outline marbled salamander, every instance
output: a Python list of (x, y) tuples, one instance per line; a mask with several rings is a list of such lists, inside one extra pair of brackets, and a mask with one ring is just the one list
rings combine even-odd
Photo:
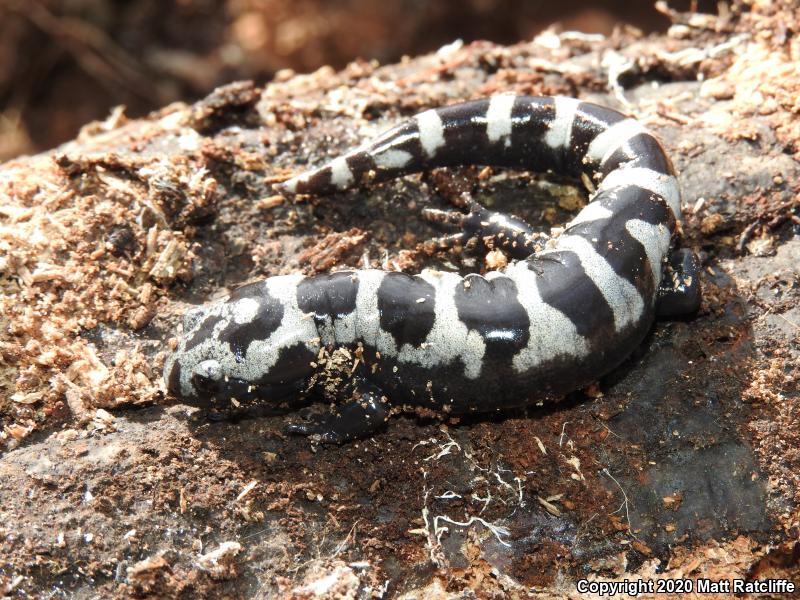
[[(439, 166), (483, 164), (547, 171), (592, 181), (597, 190), (591, 201), (543, 251), (534, 252), (535, 233), (524, 222), (470, 203), (470, 214), (429, 210), (430, 218), (460, 225), (462, 231), (448, 239), (455, 244), (488, 239), (517, 260), (501, 271), (466, 275), (425, 269), (420, 275), (375, 270), (349, 270), (314, 276), (277, 276), (239, 288), (227, 300), (192, 310), (184, 318), (184, 334), (165, 364), (165, 380), (170, 392), (193, 403), (225, 408), (260, 401), (283, 403), (305, 396), (313, 387), (333, 387), (341, 399), (326, 414), (288, 427), (291, 432), (319, 435), (323, 441), (343, 441), (368, 434), (384, 423), (392, 412), (412, 407), (454, 414), (501, 409), (555, 397), (586, 385), (619, 365), (645, 337), (656, 316), (692, 313), (700, 300), (694, 255), (682, 249), (669, 254), (680, 213), (680, 191), (673, 167), (658, 141), (638, 122), (612, 109), (570, 98), (501, 96), (425, 111), (350, 153), (280, 184), (281, 193), (322, 195)], [(332, 355), (344, 348), (347, 358), (331, 376)]]

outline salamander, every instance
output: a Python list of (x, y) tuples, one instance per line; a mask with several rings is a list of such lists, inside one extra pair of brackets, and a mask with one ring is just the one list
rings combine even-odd
[(164, 376), (169, 392), (191, 403), (225, 409), (264, 403), (291, 407), (321, 387), (331, 401), (330, 409), (290, 424), (288, 432), (317, 436), (323, 442), (340, 442), (371, 434), (397, 412), (409, 409), (452, 415), (499, 410), (558, 398), (593, 382), (622, 363), (643, 340), (658, 315), (685, 315), (698, 310), (700, 295), (696, 257), (677, 245), (682, 200), (674, 168), (658, 140), (638, 121), (610, 108), (566, 97), (533, 97), (504, 94), (424, 111), (356, 149), (276, 186), (286, 196), (331, 194), (435, 167), (479, 164), (553, 173), (584, 181), (592, 192), (591, 201), (556, 235), (541, 246), (541, 235), (520, 219), (465, 200), (463, 211), (427, 209), (427, 217), (458, 227), (445, 241), (462, 249), (477, 241), (503, 251), (512, 261), (503, 269), (465, 275), (428, 268), (417, 274), (370, 269), (337, 271), (313, 276), (276, 276), (238, 288), (225, 300), (188, 311), (178, 345), (165, 362)]

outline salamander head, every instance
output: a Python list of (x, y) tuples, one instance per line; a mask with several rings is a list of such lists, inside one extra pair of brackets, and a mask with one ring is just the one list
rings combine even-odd
[(184, 331), (176, 349), (165, 361), (164, 378), (169, 392), (191, 404), (224, 409), (258, 401), (282, 402), (301, 396), (307, 387), (313, 371), (312, 363), (317, 353), (317, 331), (313, 321), (297, 308), (294, 278), (276, 277), (238, 289), (228, 300), (190, 310), (184, 317)]

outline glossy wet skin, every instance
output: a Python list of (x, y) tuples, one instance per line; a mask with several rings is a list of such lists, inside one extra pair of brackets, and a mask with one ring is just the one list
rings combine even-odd
[(313, 371), (314, 345), (307, 341), (314, 337), (315, 328), (291, 302), (286, 307), (278, 298), (272, 297), (263, 282), (242, 286), (230, 298), (189, 312), (184, 319), (184, 332), (175, 351), (169, 356), (165, 365), (165, 377), (169, 391), (195, 405), (225, 407), (232, 401), (246, 403), (256, 399), (272, 402), (279, 402), (296, 396), (303, 392)]
[(291, 428), (297, 433), (320, 434), (325, 441), (342, 441), (371, 432), (388, 418), (390, 406), (430, 407), (456, 413), (498, 409), (527, 403), (574, 389), (608, 372), (628, 356), (649, 330), (657, 310), (689, 313), (700, 304), (696, 279), (681, 271), (695, 268), (691, 260), (671, 261), (678, 275), (665, 285), (661, 278), (680, 214), (680, 192), (672, 166), (657, 140), (638, 123), (613, 110), (573, 99), (501, 96), (424, 112), (363, 147), (281, 184), (282, 194), (324, 194), (356, 186), (366, 176), (379, 181), (439, 165), (486, 164), (554, 171), (567, 176), (587, 178), (597, 190), (591, 201), (542, 252), (535, 252), (537, 235), (520, 219), (487, 210), (469, 201), (457, 205), (468, 212), (427, 211), (430, 218), (462, 230), (442, 240), (452, 246), (501, 249), (517, 261), (504, 270), (469, 276), (427, 270), (415, 275), (366, 269), (312, 277), (294, 276), (273, 277), (238, 289), (227, 302), (218, 303), (188, 316), (184, 334), (164, 370), (170, 392), (191, 402), (233, 406), (258, 399), (271, 403), (302, 396), (321, 373), (320, 357), (337, 349), (346, 350), (352, 364), (326, 379), (326, 391), (340, 387), (342, 403), (319, 421)]
[[(268, 382), (252, 382), (242, 379), (225, 375), (218, 361), (209, 359), (200, 363), (192, 374), (191, 383), (193, 390), (192, 395), (185, 398), (200, 406), (212, 406), (218, 408), (226, 408), (240, 404), (249, 404), (255, 400), (277, 403), (296, 398), (304, 391), (309, 381), (309, 378), (301, 377), (293, 380), (289, 379), (272, 383)], [(174, 395), (177, 389), (169, 389)]]

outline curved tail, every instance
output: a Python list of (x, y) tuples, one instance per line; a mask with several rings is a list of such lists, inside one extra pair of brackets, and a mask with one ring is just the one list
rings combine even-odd
[(599, 191), (633, 185), (646, 189), (664, 198), (676, 217), (680, 218), (679, 190), (672, 165), (658, 141), (637, 121), (613, 109), (567, 97), (532, 97), (506, 94), (425, 111), (391, 129), (378, 137), (316, 169), (307, 171), (275, 187), (287, 195), (303, 194), (323, 195), (436, 167), (475, 164), (512, 167), (541, 172), (551, 171), (571, 177), (589, 176)]

